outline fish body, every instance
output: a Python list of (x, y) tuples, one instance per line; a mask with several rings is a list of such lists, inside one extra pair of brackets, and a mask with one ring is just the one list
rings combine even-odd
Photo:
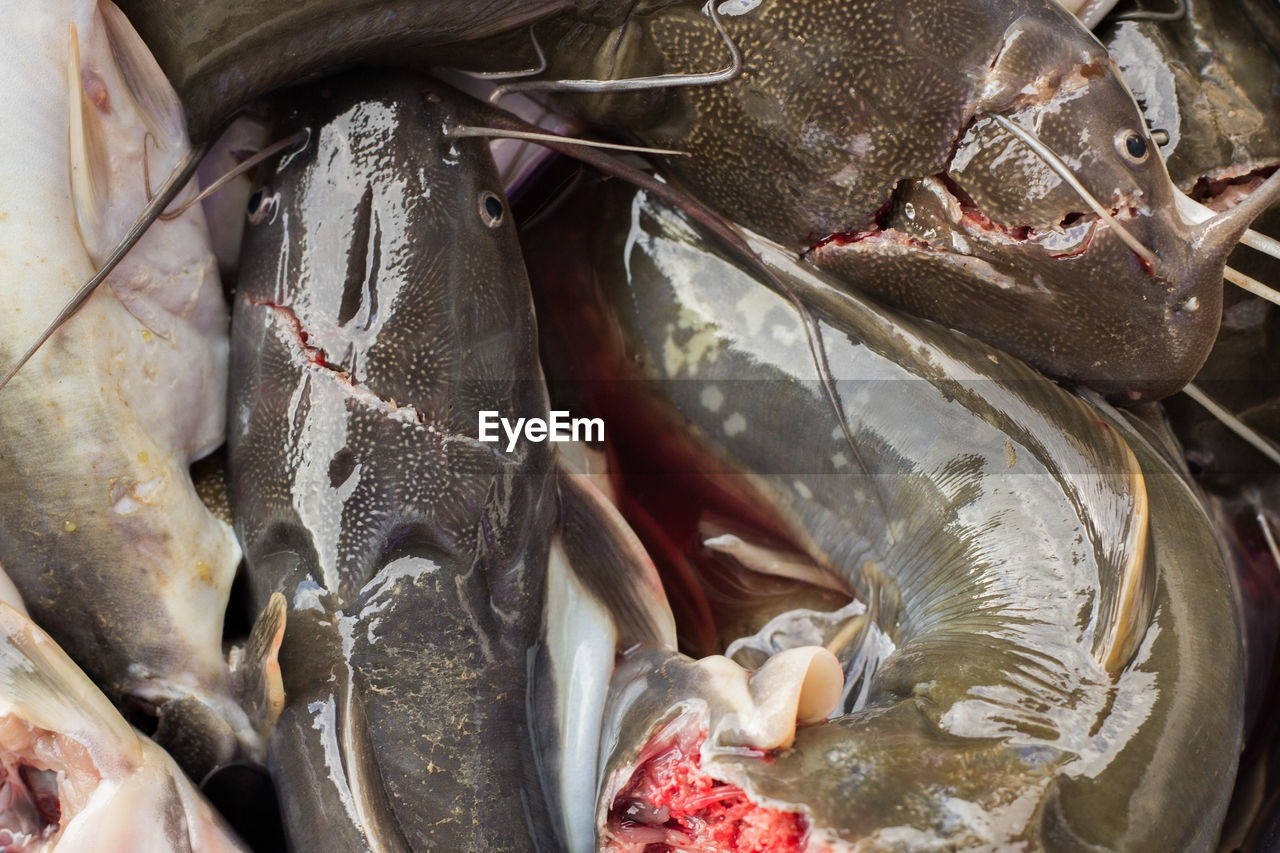
[(880, 300), (977, 336), (1053, 375), (1085, 383), (1121, 401), (1165, 396), (1190, 379), (1206, 357), (1220, 322), (1222, 263), (1247, 222), (1207, 227), (1183, 219), (1173, 187), (1130, 93), (1097, 40), (1053, 0), (910, 2), (793, 3), (767, 0), (719, 5), (718, 24), (693, 1), (642, 7), (615, 28), (562, 21), (545, 79), (647, 80), (659, 75), (689, 75), (733, 67), (725, 39), (741, 52), (741, 72), (726, 81), (603, 93), (562, 95), (559, 100), (587, 120), (624, 131), (645, 143), (681, 152), (660, 159), (661, 170), (720, 212)]
[[(116, 702), (126, 701), (144, 717), (196, 715), (205, 760), (261, 749), (259, 733), (244, 711), (222, 651), (222, 620), (240, 553), (231, 529), (208, 512), (192, 487), (187, 465), (221, 443), (224, 429), (227, 314), (199, 207), (154, 228), (86, 305), (0, 398), (0, 561), (22, 593), (33, 616)], [(111, 3), (67, 2), (8, 4), (1, 62), (10, 83), (0, 98), (6, 129), (0, 138), (2, 284), (9, 295), (2, 313), (5, 358), (11, 361), (95, 267), (145, 200), (147, 170), (161, 172), (188, 147), (171, 90), (118, 10)]]
[[(762, 749), (737, 734), (710, 666), (652, 644), (620, 656), (602, 725), (596, 829), (623, 850), (664, 832), (657, 804), (627, 800), (677, 719), (701, 728), (700, 768), (765, 807), (802, 816), (809, 850), (901, 845), (919, 849), (977, 845), (1210, 849), (1226, 808), (1241, 736), (1243, 667), (1227, 578), (1212, 527), (1182, 480), (1114, 414), (1101, 414), (996, 349), (860, 300), (757, 240), (766, 262), (813, 311), (812, 326), (834, 378), (829, 388), (816, 372), (803, 327), (791, 303), (701, 245), (697, 231), (647, 196), (620, 194), (532, 234), (526, 243), (541, 317), (554, 318), (543, 336), (553, 396), (566, 395), (604, 419), (622, 466), (619, 492), (638, 492), (666, 476), (682, 483), (649, 503), (651, 510), (686, 493), (737, 492), (743, 506), (767, 509), (816, 571), (866, 602), (862, 615), (836, 618), (836, 629), (872, 615), (852, 645), (819, 628), (832, 616), (796, 609), (723, 652), (744, 665), (809, 642), (831, 643), (845, 669), (845, 691), (831, 720), (796, 728), (793, 741)], [(627, 469), (627, 445), (679, 433), (696, 450)], [(724, 550), (723, 540), (703, 535), (686, 551)], [(699, 516), (696, 501), (677, 510)]]
[(482, 39), (528, 26), (540, 20), (588, 4), (572, 0), (535, 0), (468, 2), (464, 0), (357, 0), (309, 0), (305, 3), (240, 0), (213, 4), (197, 0), (126, 0), (120, 5), (137, 27), (182, 99), (193, 138), (208, 142), (230, 116), (245, 105), (277, 89), (356, 63), (427, 67), (442, 50), (461, 42)]
[(361, 75), (335, 79), (299, 92), (276, 108), (279, 132), (311, 131), (306, 149), (281, 161), (252, 206), (233, 317), (229, 468), (232, 507), (258, 601), (282, 592), (290, 605), (280, 664), (288, 700), (269, 750), (291, 844), (301, 849), (526, 849), (550, 837), (526, 714), (527, 666), (541, 629), (545, 567), (556, 507), (549, 445), (478, 441), (478, 412), (493, 409), (508, 418), (547, 416), (546, 392), (537, 358), (531, 296), (499, 179), (484, 140), (452, 140), (443, 133), (456, 120), (455, 93), (417, 78)]

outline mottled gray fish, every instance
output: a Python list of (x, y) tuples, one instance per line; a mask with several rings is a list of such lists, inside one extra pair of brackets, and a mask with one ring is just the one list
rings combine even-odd
[[(1258, 209), (1242, 207), (1209, 223), (1187, 218), (1132, 97), (1097, 40), (1053, 0), (866, 0), (804, 3), (769, 0), (718, 3), (718, 21), (688, 0), (675, 3), (641, 3), (627, 19), (600, 25), (567, 20), (546, 25), (550, 68), (534, 85), (584, 78), (613, 82), (636, 78), (636, 89), (562, 96), (580, 116), (683, 154), (660, 159), (663, 171), (722, 213), (884, 301), (973, 334), (1026, 360), (1048, 374), (1084, 382), (1123, 401), (1168, 395), (1190, 379), (1205, 359), (1219, 326), (1224, 260)], [(740, 74), (696, 85), (690, 75), (734, 67), (725, 38), (742, 54)], [(1266, 192), (1280, 194), (1280, 178)]]
[(546, 563), (557, 504), (549, 445), (521, 441), (513, 448), (477, 440), (479, 411), (493, 410), (510, 419), (548, 416), (528, 285), (500, 182), (484, 140), (451, 140), (444, 132), (456, 120), (455, 93), (415, 78), (361, 74), (296, 91), (275, 106), (279, 134), (310, 130), (307, 149), (284, 159), (252, 199), (233, 320), (229, 469), (233, 512), (259, 602), (280, 591), (290, 603), (281, 664), (288, 701), (270, 746), (270, 767), (280, 791), (287, 832), (297, 850), (513, 850), (551, 844), (552, 830), (536, 770), (527, 710), (527, 668), (541, 629)]
[[(743, 803), (803, 817), (803, 838), (771, 811), (766, 817), (779, 849), (872, 847), (943, 848), (978, 845), (1212, 850), (1230, 792), (1240, 743), (1243, 686), (1239, 643), (1226, 573), (1213, 531), (1185, 482), (1121, 420), (1088, 407), (1002, 352), (840, 292), (829, 280), (757, 240), (766, 262), (812, 308), (835, 386), (820, 382), (793, 305), (709, 249), (685, 222), (646, 195), (618, 195), (534, 231), (526, 242), (543, 318), (551, 384), (606, 419), (623, 492), (637, 494), (664, 477), (679, 482), (645, 505), (655, 515), (666, 502), (689, 508), (700, 537), (687, 549), (738, 565), (737, 575), (789, 573), (855, 593), (864, 605), (839, 611), (798, 609), (782, 614), (724, 651), (762, 676), (776, 656), (818, 643), (838, 653), (847, 678), (838, 714), (773, 742), (747, 727), (732, 698), (741, 695), (742, 676), (721, 664), (675, 655), (659, 636), (619, 657), (602, 719), (599, 800), (591, 824), (615, 850), (638, 850), (653, 842), (695, 847), (709, 819)], [(746, 508), (768, 508), (791, 547), (746, 528), (729, 537), (698, 516), (697, 499), (733, 493)], [(716, 784), (683, 824), (674, 816), (683, 785), (662, 774), (672, 764), (709, 774)], [(656, 459), (635, 448), (642, 442), (664, 446)]]

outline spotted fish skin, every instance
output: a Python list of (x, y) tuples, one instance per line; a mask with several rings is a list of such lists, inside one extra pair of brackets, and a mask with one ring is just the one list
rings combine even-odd
[[(716, 84), (559, 96), (579, 116), (682, 154), (660, 158), (661, 170), (726, 216), (828, 270), (857, 290), (997, 345), (1053, 376), (1089, 385), (1119, 402), (1167, 396), (1189, 381), (1206, 357), (1220, 323), (1223, 260), (1243, 229), (1203, 234), (1177, 210), (1175, 191), (1131, 94), (1096, 39), (1053, 0), (1012, 0), (996, 4), (973, 0), (857, 0), (853, 2), (748, 0), (717, 5), (726, 36), (742, 52), (742, 73)], [(730, 66), (730, 54), (710, 17), (693, 1), (639, 6), (629, 19), (613, 27), (560, 21), (546, 78), (614, 80), (712, 71)], [(1039, 139), (1097, 202), (1096, 208), (997, 118), (1008, 121)]]
[(451, 141), (442, 132), (456, 115), (444, 88), (412, 78), (364, 74), (305, 89), (279, 108), (278, 132), (311, 131), (307, 149), (282, 161), (252, 205), (233, 322), (229, 469), (233, 512), (259, 602), (280, 590), (291, 604), (280, 660), (288, 701), (269, 752), (290, 836), (298, 849), (527, 849), (546, 832), (525, 717), (527, 656), (539, 630), (547, 543), (556, 505), (548, 489), (549, 445), (520, 442), (513, 451), (477, 441), (477, 412), (494, 409), (509, 418), (547, 416), (528, 286), (498, 178), (484, 141)]
[[(834, 376), (834, 404), (819, 380), (793, 305), (710, 247), (690, 225), (649, 197), (622, 192), (618, 198), (566, 206), (525, 241), (544, 334), (553, 397), (572, 396), (611, 425), (613, 442), (650, 442), (657, 422), (696, 447), (663, 475), (749, 485), (813, 558), (879, 608), (878, 623), (895, 647), (867, 677), (865, 702), (853, 696), (834, 720), (798, 730), (794, 745), (765, 761), (739, 754), (703, 755), (705, 769), (762, 802), (806, 814), (814, 847), (875, 846), (944, 849), (985, 844), (1050, 849), (1213, 849), (1230, 793), (1241, 735), (1244, 685), (1230, 587), (1212, 527), (1186, 483), (1112, 410), (1094, 410), (1004, 353), (849, 295), (762, 242), (755, 243), (775, 273), (813, 309), (812, 325)], [(702, 695), (677, 657), (654, 660), (651, 649), (623, 659), (605, 722), (606, 774), (632, 761), (656, 727)], [(620, 477), (642, 489), (660, 462)]]

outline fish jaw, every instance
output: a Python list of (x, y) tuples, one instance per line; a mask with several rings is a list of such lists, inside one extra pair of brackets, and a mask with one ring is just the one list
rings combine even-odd
[[(903, 188), (899, 205), (883, 230), (828, 240), (805, 255), (806, 262), (827, 271), (860, 290), (897, 307), (970, 334), (1024, 360), (1049, 375), (1088, 385), (1119, 404), (1158, 399), (1176, 392), (1197, 373), (1209, 354), (1221, 323), (1222, 282), (1206, 282), (1198, 272), (1174, 278), (1148, 268), (1104, 222), (1085, 218), (1068, 229), (1029, 237), (1011, 233), (963, 207), (944, 182), (932, 178)], [(1189, 260), (1187, 247), (1167, 253)]]

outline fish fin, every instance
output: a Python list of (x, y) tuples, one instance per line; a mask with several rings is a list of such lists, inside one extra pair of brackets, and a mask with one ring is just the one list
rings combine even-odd
[(559, 477), (562, 502), (561, 539), (568, 564), (581, 584), (609, 610), (617, 625), (617, 645), (622, 650), (638, 645), (676, 646), (675, 624), (656, 569), (638, 538), (614, 507), (586, 477), (561, 471)]
[(208, 147), (204, 145), (193, 149), (189, 149), (162, 186), (139, 214), (129, 229), (110, 252), (91, 278), (82, 284), (0, 380), (0, 389), (4, 388), (51, 336), (68, 320), (74, 316), (127, 253), (141, 238), (150, 226), (193, 176)]
[(103, 19), (108, 42), (120, 73), (139, 115), (150, 133), (162, 149), (185, 145), (186, 139), (184, 115), (181, 104), (172, 86), (149, 49), (120, 9), (111, 0), (99, 0), (99, 10)]
[[(1120, 416), (1109, 417), (1113, 427), (1108, 434), (1114, 442), (1125, 468), (1118, 475), (1129, 480), (1132, 502), (1123, 521), (1124, 535), (1115, 553), (1119, 571), (1102, 579), (1099, 612), (1101, 617), (1100, 630), (1094, 635), (1093, 659), (1113, 677), (1118, 676), (1137, 651), (1150, 621), (1154, 590), (1155, 557), (1150, 535), (1150, 511), (1143, 469), (1129, 442), (1149, 443)], [(1103, 415), (1111, 414), (1099, 405)], [(1152, 447), (1152, 455), (1160, 453)]]
[(0, 714), (12, 714), (33, 727), (66, 735), (80, 742), (96, 757), (103, 755), (119, 756), (131, 764), (141, 764), (143, 757), (140, 742), (128, 724), (102, 693), (54, 641), (30, 620), (7, 604), (0, 602)]
[(107, 177), (110, 172), (110, 163), (99, 116), (99, 108), (93, 103), (86, 88), (77, 27), (73, 22), (69, 29), (67, 80), (69, 91), (69, 158), (72, 198), (82, 239), (88, 245), (93, 235), (99, 232), (104, 217), (107, 200)]
[(235, 671), (242, 704), (248, 714), (255, 729), (266, 739), (274, 727), (284, 707), (284, 691), (278, 656), (284, 634), (287, 616), (286, 600), (281, 593), (275, 592), (271, 597), (256, 621), (243, 649), (240, 664)]

